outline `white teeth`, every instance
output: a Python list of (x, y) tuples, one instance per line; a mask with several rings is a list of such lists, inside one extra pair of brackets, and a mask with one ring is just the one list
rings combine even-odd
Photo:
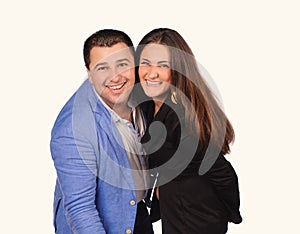
[(159, 81), (151, 81), (147, 80), (146, 83), (149, 85), (159, 85), (162, 83)]
[(123, 87), (125, 83), (122, 83), (122, 84), (114, 86), (109, 86), (109, 88), (115, 90), (119, 89)]

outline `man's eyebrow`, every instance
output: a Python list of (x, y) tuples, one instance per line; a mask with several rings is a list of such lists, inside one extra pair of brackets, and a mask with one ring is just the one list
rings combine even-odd
[(128, 62), (132, 62), (130, 60), (126, 58), (121, 58), (123, 59), (118, 59), (116, 62), (118, 63), (127, 61)]
[(95, 69), (100, 66), (108, 65), (108, 63), (106, 62), (99, 62), (101, 63), (97, 63), (94, 67), (94, 69)]

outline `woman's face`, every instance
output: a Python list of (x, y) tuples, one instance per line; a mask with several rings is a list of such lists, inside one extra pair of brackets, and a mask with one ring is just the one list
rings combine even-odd
[(171, 71), (170, 56), (170, 52), (167, 46), (159, 44), (147, 44), (141, 53), (139, 64), (139, 69), (138, 71), (141, 84), (147, 96), (151, 97), (156, 100), (164, 101), (165, 98), (170, 87), (171, 81)]

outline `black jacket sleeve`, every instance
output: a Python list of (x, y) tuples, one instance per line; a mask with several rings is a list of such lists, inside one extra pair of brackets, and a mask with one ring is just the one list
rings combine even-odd
[(228, 212), (229, 216), (229, 221), (238, 224), (242, 222), (242, 218), (239, 210), (240, 204), (240, 196), (238, 182), (238, 178), (235, 171), (230, 162), (225, 159), (224, 155), (219, 155), (216, 161), (210, 170), (206, 174), (210, 181), (216, 189), (218, 195), (224, 204)]

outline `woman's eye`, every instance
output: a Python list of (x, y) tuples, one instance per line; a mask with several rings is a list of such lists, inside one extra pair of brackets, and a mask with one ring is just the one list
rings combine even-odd
[(149, 62), (143, 61), (139, 63), (141, 64), (139, 65), (148, 66), (151, 64)]
[(167, 69), (171, 67), (167, 64), (161, 64), (160, 67), (162, 68), (166, 68)]

